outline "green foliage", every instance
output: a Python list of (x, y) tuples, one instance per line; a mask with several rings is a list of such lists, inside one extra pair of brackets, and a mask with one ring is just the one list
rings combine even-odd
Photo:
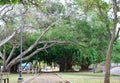
[[(60, 13), (61, 13), (61, 10), (63, 12), (64, 7), (61, 3), (57, 3), (57, 4), (53, 2), (49, 1), (48, 1), (46, 5), (46, 9), (47, 13), (51, 13), (54, 14), (55, 12)], [(49, 5), (48, 6), (48, 4), (49, 4)]]
[(51, 63), (54, 62), (60, 64), (61, 60), (62, 60), (66, 57), (68, 57), (66, 56), (72, 57), (75, 49), (75, 47), (71, 45), (57, 45), (53, 47), (49, 49), (48, 48), (48, 53), (44, 55), (46, 56), (48, 56), (44, 58), (47, 63)]
[(1, 66), (3, 62), (0, 58), (0, 64)]
[[(9, 56), (13, 47), (14, 45), (15, 47), (15, 48), (12, 59), (16, 57), (20, 54), (20, 45), (15, 46), (17, 45), (14, 44), (14, 41), (13, 43), (9, 42), (7, 43), (2, 47), (1, 46), (0, 50), (3, 54), (3, 50), (5, 49), (5, 52), (6, 58)], [(23, 36), (23, 41), (24, 39), (23, 44), (23, 51), (27, 49), (28, 47), (29, 49), (29, 46), (33, 44), (37, 38), (39, 36), (36, 34), (28, 33), (27, 37), (25, 37), (25, 40)], [(24, 37), (25, 36), (24, 32), (23, 35)], [(19, 41), (16, 43), (21, 43)], [(36, 49), (33, 49), (30, 53), (34, 50)], [(29, 35), (29, 36), (28, 37), (28, 35)], [(28, 54), (29, 56), (29, 53)], [(34, 59), (33, 58), (33, 60), (34, 60)]]
[(85, 48), (83, 49), (76, 49), (76, 51), (74, 51), (74, 55), (73, 58), (74, 64), (81, 65), (82, 64), (86, 64), (84, 63), (89, 64), (95, 63), (99, 60), (97, 60), (98, 54), (95, 48)]
[[(41, 4), (42, 0), (5, 0), (0, 0), (0, 4), (2, 5), (9, 4), (19, 4), (24, 3), (22, 4), (29, 6), (27, 7), (31, 7), (31, 5), (35, 5), (36, 7), (41, 5)], [(43, 1), (47, 1), (45, 0), (43, 0)], [(43, 6), (41, 6), (41, 7), (42, 7)]]
[(26, 50), (28, 47), (34, 43), (38, 36), (38, 34), (34, 33), (29, 33), (28, 32), (27, 37), (23, 43), (23, 50)]
[[(85, 19), (79, 20), (68, 19), (64, 19), (63, 21), (59, 23), (50, 30), (45, 37), (47, 38), (45, 39), (52, 40), (50, 39), (59, 40), (65, 40), (76, 41), (80, 41), (78, 42), (77, 42), (77, 46), (76, 46), (73, 48), (72, 48), (72, 52), (70, 52), (68, 53), (72, 53), (73, 64), (84, 64), (85, 62), (90, 64), (95, 63), (99, 63), (105, 59), (105, 55), (104, 57), (106, 51), (104, 50), (107, 50), (107, 46), (109, 41), (108, 36), (106, 32), (106, 28), (102, 28), (105, 27), (102, 23), (99, 25), (94, 22), (93, 24), (93, 22), (89, 22)], [(56, 49), (54, 48), (53, 52), (54, 57), (59, 54), (59, 55), (61, 54), (62, 54), (61, 57), (59, 56), (60, 57), (58, 58), (62, 58), (65, 53), (65, 51), (62, 51), (61, 53), (56, 47)], [(61, 50), (65, 49), (64, 47), (58, 47), (59, 49), (61, 48)], [(60, 53), (57, 53), (56, 51), (60, 52)], [(80, 47), (79, 45), (80, 43)], [(72, 47), (69, 48), (70, 49)], [(71, 50), (69, 50), (67, 49), (69, 51)], [(55, 54), (54, 56), (54, 52)], [(62, 53), (63, 52), (63, 55)]]
[(114, 45), (113, 50), (112, 61), (116, 63), (120, 63), (120, 48), (119, 44), (120, 46), (120, 41), (119, 40), (115, 42)]
[(69, 22), (69, 20), (62, 20), (61, 22), (54, 26), (54, 28), (53, 28), (46, 34), (46, 38), (49, 40), (53, 39), (54, 40), (74, 40), (76, 36), (77, 35), (73, 29), (73, 27)]
[(21, 3), (21, 0), (0, 0), (0, 4), (2, 5), (7, 4), (17, 4)]
[[(72, 57), (72, 63), (80, 65), (86, 63), (90, 64), (94, 63), (98, 63), (104, 60), (105, 58), (105, 54), (109, 40), (107, 31), (106, 26), (107, 23), (110, 23), (110, 28), (112, 25), (108, 16), (109, 6), (107, 3), (102, 0), (78, 0), (80, 5), (81, 10), (82, 10), (86, 13), (87, 11), (88, 16), (87, 18), (83, 16), (82, 18), (65, 17), (65, 18), (54, 26), (53, 27), (53, 28), (48, 31), (44, 37), (43, 40), (49, 41), (50, 40), (62, 40), (71, 41), (75, 42), (75, 44), (65, 45), (57, 45), (53, 47), (48, 49), (46, 53), (46, 50), (39, 53), (35, 55), (35, 56), (28, 60), (29, 61), (37, 60), (44, 61), (47, 63), (51, 64), (52, 62), (59, 63), (60, 63), (61, 60), (66, 57)], [(42, 19), (38, 16), (37, 18), (36, 14), (32, 13), (30, 13), (24, 17), (24, 19), (26, 22), (27, 23), (31, 23), (33, 26), (38, 27), (44, 29), (42, 28), (46, 27), (57, 18), (57, 19), (60, 18), (56, 16), (53, 18), (51, 14), (54, 14), (56, 11), (59, 15), (64, 7), (62, 4), (58, 3), (59, 4), (53, 3), (52, 2), (50, 7), (46, 5), (46, 9), (47, 13), (46, 12), (42, 12), (46, 15), (49, 14), (48, 17), (50, 17), (50, 16), (52, 17), (45, 22), (40, 20)], [(30, 45), (32, 45), (37, 38), (39, 36), (36, 34), (31, 34), (24, 40), (23, 45), (23, 51), (27, 49)], [(20, 0), (11, 0), (12, 2), (7, 1), (9, 0), (5, 0), (0, 4), (16, 4), (20, 3)], [(34, 5), (38, 6), (36, 3), (38, 2), (41, 7), (38, 8), (40, 8), (44, 6), (41, 4), (41, 0), (33, 0), (34, 3), (29, 3), (28, 1), (28, 6)], [(11, 49), (11, 44), (6, 45), (7, 54), (8, 56), (10, 52), (12, 48)], [(42, 44), (38, 44), (32, 51), (28, 53), (28, 55), (37, 49), (43, 46)], [(14, 55), (15, 55), (13, 58), (19, 54), (19, 48), (18, 46), (15, 50)], [(15, 20), (11, 22), (10, 24), (15, 24), (16, 22), (16, 20)], [(113, 57), (113, 60), (117, 59), (118, 57), (117, 58)], [(101, 18), (101, 14), (102, 16), (106, 19)], [(117, 49), (119, 47), (116, 47), (115, 50)], [(38, 9), (36, 12), (38, 13)], [(102, 13), (99, 12), (101, 10)]]
[[(86, 12), (95, 10), (97, 10), (95, 9), (100, 7), (101, 9), (108, 10), (109, 8), (109, 4), (108, 4), (102, 0), (76, 0), (79, 5), (80, 7), (81, 5), (81, 9), (86, 10), (88, 10)], [(98, 8), (98, 10), (99, 10), (99, 9)]]

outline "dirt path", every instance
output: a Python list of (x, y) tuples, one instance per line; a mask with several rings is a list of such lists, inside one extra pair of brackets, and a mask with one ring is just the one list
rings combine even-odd
[(70, 83), (64, 80), (56, 74), (54, 73), (43, 73), (38, 76), (36, 76), (26, 82), (23, 83)]

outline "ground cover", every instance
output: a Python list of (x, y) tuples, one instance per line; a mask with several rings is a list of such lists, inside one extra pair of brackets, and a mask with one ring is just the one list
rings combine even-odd
[[(83, 72), (77, 72), (73, 73), (59, 73), (57, 74), (66, 80), (68, 80), (72, 82), (73, 83), (103, 83), (104, 79), (104, 73), (97, 73)], [(120, 76), (111, 76), (111, 83), (120, 83)]]
[[(57, 73), (59, 76), (65, 80), (67, 80), (73, 83), (103, 83), (104, 79), (104, 73), (97, 73), (83, 72), (68, 72), (70, 73), (66, 72), (62, 72), (64, 73)], [(9, 75), (10, 83), (17, 83), (17, 82), (19, 75), (20, 74), (11, 74)], [(111, 83), (120, 83), (120, 76), (111, 76)], [(32, 74), (23, 74), (24, 81), (25, 80), (26, 80), (32, 76), (34, 75)], [(40, 75), (37, 79), (32, 80), (33, 82), (33, 83), (38, 80), (40, 79)], [(53, 75), (51, 73), (51, 78), (52, 80), (52, 76), (54, 79)], [(45, 78), (47, 77), (45, 76), (44, 76)]]
[[(9, 83), (17, 83), (19, 75), (18, 73), (14, 74), (9, 74)], [(24, 76), (21, 76), (25, 79), (23, 80), (26, 80), (32, 76), (34, 75), (31, 74), (21, 74)]]

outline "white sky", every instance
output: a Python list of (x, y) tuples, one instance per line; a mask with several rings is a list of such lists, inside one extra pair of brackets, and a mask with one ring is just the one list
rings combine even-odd
[(109, 0), (102, 0), (108, 3), (111, 1)]

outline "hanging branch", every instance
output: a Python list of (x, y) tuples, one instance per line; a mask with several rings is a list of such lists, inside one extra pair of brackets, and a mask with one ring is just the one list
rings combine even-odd
[(115, 37), (114, 41), (118, 39), (120, 31), (120, 28), (119, 28)]
[(6, 43), (16, 35), (19, 29), (16, 30), (10, 35), (1, 41), (0, 42), (0, 48), (2, 46)]
[(0, 50), (0, 56), (3, 61), (3, 56)]
[(14, 44), (13, 47), (8, 58), (7, 57), (6, 64), (7, 64), (12, 57), (15, 49), (15, 48)]

